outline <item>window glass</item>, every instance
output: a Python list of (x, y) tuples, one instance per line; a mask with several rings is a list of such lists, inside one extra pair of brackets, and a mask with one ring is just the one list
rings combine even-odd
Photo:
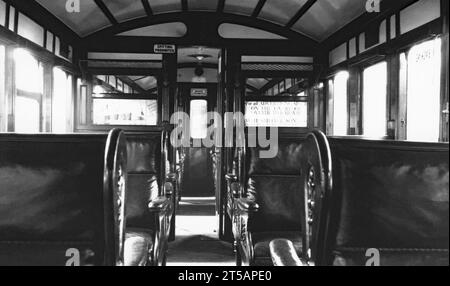
[(119, 75), (115, 76), (111, 75), (94, 75), (93, 98), (93, 124), (98, 125), (131, 125), (154, 126), (158, 124), (158, 112), (157, 89), (158, 84), (156, 77), (144, 75)]
[(253, 127), (308, 127), (308, 102), (273, 102), (251, 101), (246, 103), (245, 110), (245, 116), (246, 126)]
[(29, 92), (38, 93), (42, 94), (43, 90), (43, 69), (39, 62), (27, 51), (23, 49), (17, 49), (14, 51), (15, 69), (15, 85), (18, 90)]
[(6, 117), (5, 117), (7, 113), (6, 107), (5, 86), (5, 47), (1, 45), (0, 46), (0, 125), (0, 132), (5, 131), (6, 131)]
[(37, 100), (29, 97), (17, 96), (15, 104), (15, 132), (20, 133), (38, 133), (40, 130), (40, 102)]
[(208, 111), (207, 100), (191, 100), (190, 105), (190, 133), (192, 138), (197, 139), (202, 139), (206, 138), (207, 134), (207, 113)]
[(14, 109), (15, 121), (15, 132), (22, 133), (36, 133), (41, 131), (41, 111), (43, 88), (43, 68), (39, 61), (32, 56), (29, 52), (23, 49), (16, 49), (14, 52), (15, 74), (15, 81), (16, 93)]
[(407, 107), (407, 139), (414, 141), (426, 141), (435, 142), (439, 141), (440, 133), (440, 98), (441, 76), (441, 40), (437, 39), (417, 45), (410, 50), (407, 63), (408, 67)]
[(342, 136), (347, 135), (348, 125), (348, 85), (347, 87), (349, 75), (348, 72), (344, 71), (337, 74), (334, 79), (333, 116), (333, 135)]
[(298, 96), (299, 86), (294, 85), (303, 81), (301, 80), (296, 82), (294, 78), (248, 78), (246, 82), (246, 95), (249, 96)]
[(363, 75), (363, 132), (365, 136), (374, 137), (381, 137), (386, 135), (387, 128), (386, 124), (387, 114), (387, 62), (382, 62), (364, 70)]
[(59, 68), (54, 68), (53, 73), (53, 89), (52, 112), (52, 133), (64, 133), (69, 131), (67, 126), (70, 121), (71, 114), (70, 109), (72, 94), (72, 77), (65, 72)]
[(158, 111), (157, 100), (110, 99), (102, 98), (94, 98), (93, 103), (93, 123), (96, 125), (157, 125)]

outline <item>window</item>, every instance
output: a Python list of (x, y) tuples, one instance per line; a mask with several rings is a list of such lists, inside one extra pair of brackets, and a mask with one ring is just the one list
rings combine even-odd
[(333, 135), (341, 136), (346, 135), (348, 130), (348, 80), (349, 76), (348, 72), (344, 71), (339, 73), (335, 76), (333, 86), (334, 86), (333, 99)]
[(15, 84), (16, 88), (15, 109), (15, 132), (22, 133), (33, 133), (41, 131), (41, 117), (43, 86), (43, 69), (41, 64), (27, 51), (23, 49), (17, 49), (14, 51), (15, 73)]
[(5, 47), (1, 45), (0, 46), (0, 132), (3, 132), (7, 130), (6, 117), (7, 112), (6, 107), (5, 85)]
[(245, 116), (246, 126), (251, 127), (308, 127), (308, 102), (275, 102), (253, 101), (247, 101), (245, 108)]
[(407, 60), (408, 71), (407, 98), (407, 139), (413, 141), (424, 141), (435, 142), (439, 141), (440, 133), (440, 99), (441, 77), (441, 40), (437, 39), (414, 46), (409, 52)]
[(203, 139), (207, 137), (207, 130), (208, 120), (207, 116), (208, 108), (208, 104), (207, 100), (190, 100), (190, 130), (191, 138), (196, 139)]
[(304, 92), (303, 79), (298, 80), (294, 78), (247, 78), (246, 83), (245, 121), (246, 126), (251, 127), (281, 127), (304, 128), (308, 128), (308, 95)]
[(52, 133), (64, 133), (70, 131), (70, 124), (72, 97), (72, 76), (68, 74), (59, 68), (53, 68), (53, 89), (52, 112)]
[(386, 135), (387, 131), (387, 63), (383, 62), (364, 69), (363, 75), (363, 135), (371, 137), (381, 137)]
[(94, 125), (151, 126), (158, 125), (157, 79), (152, 76), (131, 76), (119, 75), (115, 76), (111, 75), (94, 75), (94, 82), (92, 100), (92, 122)]
[(93, 103), (93, 123), (96, 125), (157, 125), (158, 114), (157, 109), (157, 100), (120, 99), (100, 98), (94, 98)]

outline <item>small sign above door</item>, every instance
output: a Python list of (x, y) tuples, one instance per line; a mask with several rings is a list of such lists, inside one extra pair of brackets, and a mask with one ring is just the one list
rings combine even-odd
[(207, 89), (197, 88), (192, 88), (191, 91), (191, 96), (196, 97), (206, 97), (208, 93)]
[(155, 44), (154, 47), (154, 53), (161, 54), (175, 54), (176, 52), (176, 46), (171, 44)]

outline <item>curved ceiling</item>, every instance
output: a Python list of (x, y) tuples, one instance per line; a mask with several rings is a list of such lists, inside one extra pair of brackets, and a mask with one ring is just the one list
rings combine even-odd
[[(365, 12), (366, 0), (80, 0), (80, 11), (73, 13), (68, 12), (66, 8), (67, 0), (32, 0), (37, 2), (60, 20), (81, 37), (86, 37), (95, 33), (133, 20), (153, 17), (157, 15), (176, 12), (199, 12), (222, 13), (232, 15), (239, 15), (274, 24), (292, 32), (305, 35), (316, 41), (322, 41), (341, 28)], [(172, 19), (173, 22), (179, 22), (183, 19)]]

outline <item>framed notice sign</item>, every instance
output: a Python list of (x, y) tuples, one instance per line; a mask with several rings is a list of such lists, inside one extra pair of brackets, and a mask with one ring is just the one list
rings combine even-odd
[(154, 53), (159, 54), (175, 54), (176, 52), (176, 46), (171, 44), (155, 44), (154, 47)]
[(245, 111), (245, 116), (246, 126), (251, 127), (308, 127), (308, 102), (272, 102), (250, 101), (246, 102)]

